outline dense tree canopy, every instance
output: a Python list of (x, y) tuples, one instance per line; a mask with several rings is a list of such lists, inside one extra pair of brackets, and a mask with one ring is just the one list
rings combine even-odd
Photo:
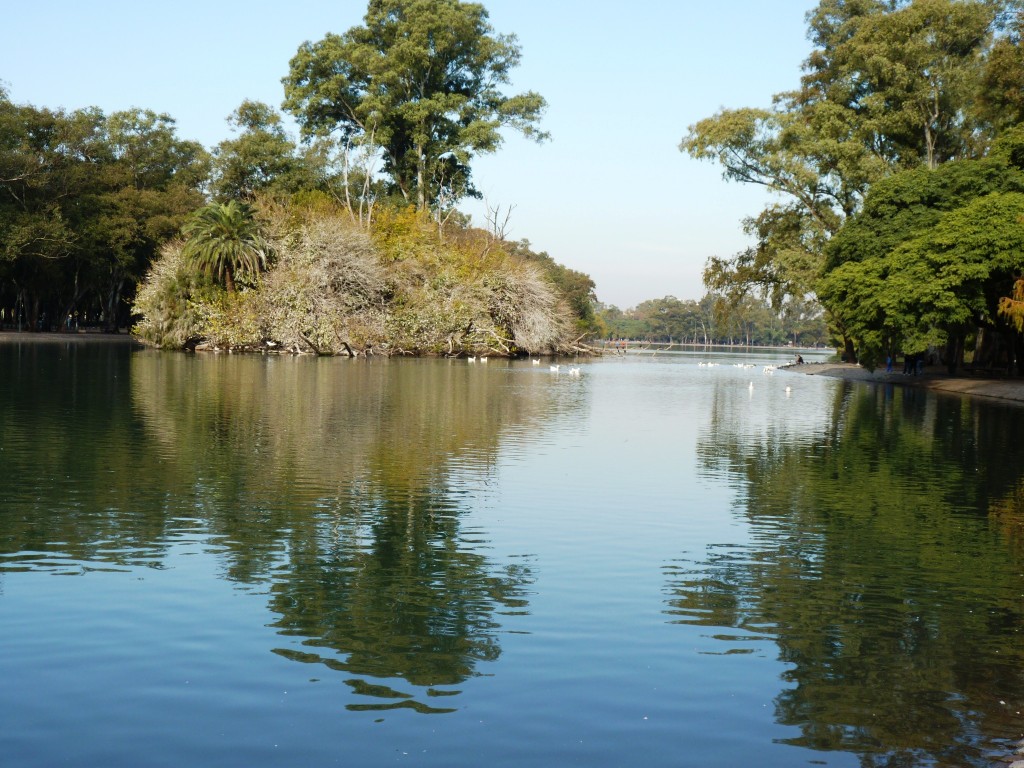
[[(1003, 187), (1008, 165), (961, 165), (945, 174), (945, 164), (978, 161), (988, 155), (997, 137), (1019, 121), (1024, 103), (1020, 88), (1024, 59), (1020, 52), (1021, 9), (1015, 0), (822, 0), (806, 17), (814, 50), (806, 61), (799, 89), (776, 95), (771, 109), (727, 109), (692, 126), (679, 147), (694, 157), (719, 162), (726, 178), (766, 186), (782, 198), (744, 224), (757, 244), (735, 256), (710, 258), (705, 273), (705, 284), (737, 304), (751, 290), (780, 307), (793, 300), (821, 299), (834, 330), (845, 339), (846, 353), (871, 364), (894, 344), (917, 350), (970, 334), (970, 325), (998, 322), (999, 299), (1012, 310), (1011, 283), (1007, 284), (1006, 242), (974, 240), (973, 245), (947, 249), (934, 238), (956, 226), (974, 227), (979, 217), (1010, 237), (1013, 196), (981, 202), (976, 199)], [(990, 271), (993, 283), (981, 276), (982, 290), (965, 271), (957, 277), (952, 264), (960, 259)], [(941, 290), (931, 291), (912, 280), (943, 281)], [(896, 301), (897, 274), (910, 282)], [(941, 250), (946, 267), (935, 260)]]
[(237, 134), (235, 138), (222, 141), (213, 151), (213, 171), (212, 192), (221, 201), (236, 200), (251, 201), (258, 193), (289, 194), (305, 189), (315, 189), (325, 181), (326, 148), (316, 143), (302, 152), (284, 129), (282, 117), (274, 109), (260, 102), (245, 100), (228, 119), (228, 123)]
[(202, 202), (200, 188), (206, 181), (208, 156), (199, 144), (178, 139), (171, 117), (139, 109), (105, 115), (97, 108), (68, 112), (18, 105), (0, 97), (0, 303), (5, 319), (34, 327), (57, 325), (74, 315), (102, 318), (111, 329), (127, 323), (126, 305), (121, 300), (143, 275), (161, 242), (175, 235), (187, 214)]
[[(828, 305), (838, 307), (847, 321), (850, 334), (858, 341), (862, 361), (872, 365), (891, 351), (919, 353), (947, 343), (960, 344), (975, 327), (985, 328), (997, 338), (1009, 331), (998, 310), (1000, 299), (1010, 295), (1016, 278), (1024, 269), (1024, 173), (1014, 160), (1024, 146), (1024, 134), (1017, 130), (1002, 138), (988, 157), (948, 163), (933, 171), (924, 168), (900, 173), (874, 186), (862, 209), (828, 245), (829, 269), (822, 282), (822, 298)], [(959, 363), (959, 352), (950, 350), (949, 363)]]

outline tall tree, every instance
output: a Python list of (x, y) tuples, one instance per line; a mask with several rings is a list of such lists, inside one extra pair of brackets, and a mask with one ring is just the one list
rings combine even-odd
[[(986, 158), (947, 163), (935, 170), (924, 168), (900, 172), (873, 187), (863, 207), (828, 245), (827, 269), (821, 284), (821, 301), (845, 318), (850, 335), (856, 340), (862, 363), (874, 365), (890, 351), (923, 352), (930, 346), (948, 345), (947, 362), (954, 368), (959, 362), (965, 338), (979, 327), (985, 330), (978, 338), (1002, 339), (1001, 348), (1011, 350), (1020, 341), (1009, 335), (1006, 320), (999, 313), (1000, 300), (1012, 296), (1015, 279), (1024, 272), (1024, 231), (1019, 224), (1024, 216), (1024, 173), (1015, 158), (1021, 156), (1024, 137), (1019, 129), (1003, 136)], [(982, 344), (977, 350), (981, 359), (993, 353)]]
[[(978, 156), (991, 136), (983, 131), (976, 107), (984, 62), (999, 23), (999, 12), (1013, 4), (1011, 0), (823, 0), (808, 14), (809, 36), (816, 47), (804, 64), (805, 74), (797, 91), (776, 95), (773, 109), (726, 110), (691, 127), (679, 148), (694, 157), (720, 162), (726, 178), (764, 185), (785, 198), (748, 223), (748, 231), (757, 236), (757, 246), (731, 259), (712, 258), (705, 275), (709, 286), (739, 299), (749, 290), (759, 290), (777, 304), (788, 296), (815, 295), (825, 266), (825, 244), (859, 208), (871, 185), (902, 168), (933, 167), (950, 159)], [(842, 333), (843, 319), (833, 314), (831, 323)]]
[(521, 58), (515, 36), (495, 34), (483, 5), (452, 0), (371, 0), (362, 26), (354, 27), (342, 35), (329, 34), (316, 43), (305, 42), (291, 61), (289, 74), (284, 79), (286, 109), (296, 116), (305, 138), (338, 133), (344, 145), (355, 141), (381, 150), (384, 169), (396, 192), (425, 212), (443, 195), (448, 201), (476, 193), (472, 185), (470, 163), (474, 155), (494, 152), (502, 142), (500, 128), (509, 126), (538, 141), (547, 138), (536, 126), (545, 107), (545, 100), (534, 91), (506, 97), (501, 88), (509, 83), (509, 73)]
[(1001, 3), (978, 0), (916, 0), (909, 2), (823, 0), (809, 16), (810, 36), (820, 47), (807, 59), (801, 90), (792, 96), (795, 107), (829, 104), (855, 139), (891, 168), (915, 167), (922, 163), (931, 169), (948, 160), (976, 155), (980, 149), (972, 106), (977, 94), (982, 63), (991, 41)]

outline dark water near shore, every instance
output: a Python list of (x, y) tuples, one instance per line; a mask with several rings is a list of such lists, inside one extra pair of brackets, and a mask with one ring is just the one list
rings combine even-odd
[(0, 751), (3, 766), (382, 766), (986, 766), (1024, 734), (1024, 408), (763, 370), (787, 355), (627, 357), (582, 363), (579, 378), (526, 363), (173, 355), (107, 344), (11, 344), (0, 344)]

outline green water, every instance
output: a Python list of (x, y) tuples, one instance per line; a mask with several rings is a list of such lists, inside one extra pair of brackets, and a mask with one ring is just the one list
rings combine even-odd
[(350, 360), (161, 353), (105, 343), (27, 343), (7, 340), (0, 344), (0, 749), (4, 766), (290, 766), (294, 765), (577, 766), (987, 766), (1024, 734), (1024, 494), (1021, 408), (763, 370), (788, 355), (664, 355), (583, 362), (579, 378), (522, 361)]

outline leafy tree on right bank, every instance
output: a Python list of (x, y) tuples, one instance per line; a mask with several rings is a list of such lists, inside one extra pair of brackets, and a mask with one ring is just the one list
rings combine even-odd
[[(805, 62), (799, 89), (775, 95), (772, 108), (724, 110), (691, 126), (679, 148), (696, 158), (719, 162), (727, 179), (764, 186), (781, 197), (744, 225), (757, 244), (734, 257), (712, 257), (705, 273), (706, 286), (738, 303), (748, 291), (762, 295), (779, 308), (790, 300), (819, 299), (826, 270), (827, 244), (860, 209), (873, 186), (895, 173), (920, 168), (935, 170), (950, 161), (981, 158), (997, 135), (1020, 116), (1021, 99), (1012, 86), (1023, 67), (1020, 52), (1020, 5), (1014, 0), (991, 2), (980, 0), (862, 0), (823, 0), (807, 15), (808, 35), (815, 47)], [(843, 337), (846, 354), (855, 360), (859, 350), (847, 327), (857, 322), (844, 316), (844, 304), (824, 302), (833, 330)]]
[(955, 370), (963, 360), (966, 342), (973, 339), (975, 364), (1013, 363), (1023, 352), (1020, 334), (1000, 307), (1001, 300), (1012, 295), (1015, 283), (1024, 270), (1024, 129), (1015, 129), (998, 141), (988, 157), (947, 163), (934, 170), (920, 169), (901, 172), (873, 187), (862, 208), (829, 243), (827, 266), (821, 289), (822, 301), (842, 314), (864, 364), (872, 368), (892, 353), (921, 354), (934, 347), (944, 348), (949, 369)]

